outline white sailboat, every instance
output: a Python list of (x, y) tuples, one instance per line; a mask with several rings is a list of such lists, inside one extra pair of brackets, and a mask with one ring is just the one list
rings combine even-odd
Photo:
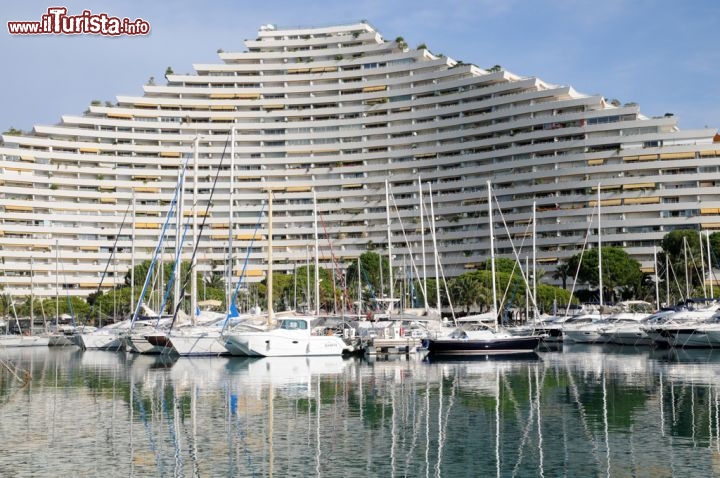
[[(43, 346), (48, 346), (48, 337), (46, 336), (35, 335), (29, 332), (23, 333), (17, 314), (14, 301), (10, 295), (10, 302), (17, 329), (20, 333), (18, 334), (11, 334), (9, 328), (9, 323), (5, 323), (5, 334), (0, 336), (0, 347), (20, 347)], [(34, 318), (31, 316), (30, 323), (31, 329)], [(32, 292), (30, 301), (34, 300)]]
[[(341, 338), (334, 335), (315, 335), (312, 331), (312, 322), (314, 318), (310, 316), (290, 316), (277, 320), (275, 327), (267, 330), (255, 330), (251, 331), (234, 329), (224, 334), (224, 347), (233, 355), (273, 357), (290, 356), (308, 356), (341, 355), (350, 348)], [(272, 244), (272, 191), (268, 190), (268, 247), (267, 298), (267, 325), (271, 325), (273, 321), (272, 286), (273, 275)], [(318, 283), (316, 280), (316, 297), (319, 295), (317, 291)], [(316, 299), (316, 309), (320, 305)], [(318, 270), (316, 265), (316, 275)]]

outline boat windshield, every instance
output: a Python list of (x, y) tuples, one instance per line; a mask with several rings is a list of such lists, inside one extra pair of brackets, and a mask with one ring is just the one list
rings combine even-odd
[(280, 327), (281, 329), (296, 330), (306, 330), (308, 326), (306, 321), (299, 320), (286, 319), (281, 322)]

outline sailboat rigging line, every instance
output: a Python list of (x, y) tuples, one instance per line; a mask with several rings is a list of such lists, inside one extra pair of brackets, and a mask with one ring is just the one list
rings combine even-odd
[[(11, 294), (8, 293), (6, 296), (9, 300), (10, 304), (16, 324), (18, 330), (22, 335), (22, 330), (20, 324), (17, 314), (15, 304)], [(8, 333), (9, 327), (9, 322), (10, 321), (6, 322), (6, 333)], [(4, 271), (3, 269), (3, 273), (4, 275)]]
[[(346, 282), (334, 253), (332, 246), (332, 242), (329, 235), (327, 231), (325, 220), (323, 215), (318, 211), (316, 211), (320, 219), (325, 236), (328, 244), (332, 262), (335, 273), (340, 278), (341, 284), (341, 289), (343, 292), (346, 301), (349, 301), (349, 297), (347, 291)], [(334, 304), (337, 313), (337, 295), (334, 290)], [(333, 279), (333, 288), (335, 288), (335, 282)], [(343, 304), (343, 309), (344, 309), (347, 304)], [(389, 286), (392, 287), (392, 284)]]
[[(7, 369), (9, 373), (13, 375), (17, 380), (23, 384), (23, 386), (27, 385), (32, 378), (32, 377), (29, 371), (23, 369), (19, 369), (11, 360), (0, 358), (0, 364)], [(12, 309), (15, 316), (17, 322), (17, 316), (13, 300), (11, 295), (8, 293), (3, 295), (3, 297), (9, 300)], [(9, 332), (9, 321), (7, 321), (5, 333), (8, 334)], [(4, 266), (1, 273), (4, 274)], [(17, 373), (21, 372), (22, 377)]]
[[(156, 245), (145, 280), (132, 317), (130, 327), (133, 327), (137, 319), (146, 292), (161, 248), (164, 242), (168, 226), (179, 197), (180, 195), (180, 190), (183, 183), (183, 178), (189, 162), (189, 156), (184, 162), (183, 167), (179, 176), (175, 191), (159, 237), (158, 243)], [(158, 314), (162, 314), (162, 310), (160, 310)]]
[[(499, 214), (504, 227), (515, 257), (516, 266), (521, 262), (519, 254), (522, 251), (527, 234), (531, 226), (531, 223), (527, 223), (522, 240), (518, 249), (517, 250), (514, 243), (512, 240), (510, 232), (499, 202), (494, 194), (492, 195), (497, 206), (497, 210)], [(529, 279), (526, 275), (522, 268), (520, 270), (520, 274), (527, 289), (530, 289)], [(530, 298), (533, 306), (537, 311), (538, 307), (533, 293)], [(508, 290), (511, 282), (509, 282), (504, 295), (501, 301), (501, 307), (504, 302)], [(516, 267), (513, 268), (513, 273)]]
[[(684, 299), (684, 296), (682, 292), (682, 289), (679, 283), (677, 274), (676, 273), (672, 264), (668, 260), (668, 266), (666, 272), (665, 270), (666, 275), (668, 272), (672, 274), (673, 280), (678, 291), (680, 297)], [(666, 304), (669, 305), (671, 304)]]
[(97, 298), (93, 303), (93, 305), (89, 313), (90, 316), (92, 316), (93, 311), (101, 290), (101, 288), (114, 255), (117, 250), (117, 245), (124, 225), (132, 205), (129, 204), (125, 212), (111, 249), (110, 256), (107, 261), (96, 291)]
[[(442, 261), (440, 260), (436, 237), (435, 225), (435, 221), (434, 217), (429, 217), (429, 221), (432, 226), (432, 238), (434, 253), (434, 262), (436, 269), (436, 277), (441, 276), (445, 289), (446, 296), (449, 306), (454, 325), (457, 326), (457, 323), (448, 286), (448, 284), (444, 274), (444, 269), (442, 265)], [(437, 296), (437, 302), (436, 306), (440, 316), (442, 316), (441, 309), (442, 311), (442, 303), (440, 297), (440, 284), (436, 284)], [(431, 183), (427, 182), (430, 192), (431, 216), (434, 215), (434, 211), (433, 207)], [(428, 212), (426, 208), (426, 213)]]
[(226, 314), (226, 318), (223, 324), (222, 332), (224, 332), (230, 317), (232, 310), (236, 309), (236, 300), (239, 290), (239, 288), (245, 276), (246, 270), (249, 260), (250, 253), (254, 244), (257, 233), (260, 227), (261, 220), (265, 209), (265, 203), (263, 203), (256, 223), (254, 231), (249, 244), (239, 279), (236, 285), (231, 302), (231, 310), (228, 310)]
[[(183, 297), (189, 281), (195, 272), (194, 267), (195, 259), (202, 235), (205, 228), (210, 208), (213, 203), (213, 198), (222, 167), (226, 154), (230, 140), (230, 134), (224, 144), (220, 159), (212, 185), (203, 216), (202, 222), (199, 226), (197, 237), (195, 237), (190, 262), (189, 272), (181, 286), (180, 297)], [(175, 324), (179, 310), (182, 305), (182, 301), (178, 300), (175, 308), (168, 333)], [(197, 204), (197, 197), (193, 194), (193, 201), (192, 205), (194, 210)], [(191, 311), (192, 316), (196, 315), (196, 311)], [(229, 235), (233, 232), (229, 230)]]
[(180, 258), (182, 247), (185, 241), (190, 222), (191, 221), (187, 221), (184, 226), (183, 233), (181, 237), (180, 246), (177, 251), (173, 265), (170, 277), (166, 286), (166, 291), (163, 297), (163, 300), (159, 309), (158, 316), (156, 322), (156, 327), (158, 326), (162, 316), (162, 312), (165, 308), (171, 292), (177, 273), (178, 266), (181, 262)]
[[(69, 295), (69, 291), (67, 287), (65, 287), (66, 294), (66, 298), (68, 305), (68, 309), (70, 313), (71, 317), (71, 322), (75, 327), (75, 316), (73, 308), (71, 299)], [(60, 265), (62, 270), (63, 280), (66, 285), (67, 281), (64, 268), (64, 264), (62, 262)]]
[(457, 319), (455, 314), (451, 296), (446, 278), (444, 272), (444, 268), (442, 264), (442, 261), (438, 261), (438, 265), (445, 289), (446, 295), (446, 299), (447, 299), (451, 315), (454, 325), (457, 326)]
[[(573, 284), (570, 291), (570, 299), (572, 299), (579, 274), (583, 256), (587, 246), (590, 233), (592, 226), (594, 215), (594, 209), (588, 222), (588, 227), (579, 256), (578, 266), (575, 272), (573, 279)], [(569, 316), (569, 311), (571, 304), (571, 300), (568, 300), (565, 312), (565, 316)]]
[[(390, 191), (389, 196), (393, 206), (396, 214), (400, 223), (402, 235), (406, 245), (409, 251), (411, 250), (410, 244), (408, 240), (402, 219), (393, 194)], [(415, 271), (416, 277), (421, 277), (414, 259), (413, 254), (410, 254), (411, 269)], [(422, 287), (418, 289), (420, 289), (420, 294), (425, 294)], [(423, 296), (423, 302), (426, 302), (424, 295)]]
[(370, 298), (375, 300), (376, 296), (375, 290), (368, 274), (368, 271), (364, 269), (361, 266), (361, 275), (368, 288), (370, 294)]

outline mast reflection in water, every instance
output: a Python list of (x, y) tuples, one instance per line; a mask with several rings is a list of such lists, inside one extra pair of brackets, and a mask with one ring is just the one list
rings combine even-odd
[(574, 346), (525, 359), (428, 362), (417, 356), (381, 362), (333, 357), (261, 359), (223, 358), (166, 358), (64, 348), (0, 349), (0, 432), (7, 450), (0, 457), (0, 470), (14, 476), (54, 475), (91, 476), (388, 476), (460, 477), (466, 476), (707, 476), (720, 474), (720, 355), (709, 351), (683, 352)]

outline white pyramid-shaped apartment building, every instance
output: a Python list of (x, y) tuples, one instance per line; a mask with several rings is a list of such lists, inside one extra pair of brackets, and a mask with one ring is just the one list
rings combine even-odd
[[(317, 218), (321, 261), (328, 268), (332, 257), (343, 265), (367, 250), (387, 251), (386, 180), (389, 184), (391, 241), (395, 265), (414, 263), (421, 274), (424, 248), (427, 275), (434, 274), (429, 192), (431, 188), (437, 248), (446, 278), (472, 269), (489, 256), (488, 179), (503, 213), (495, 215), (497, 256), (513, 257), (512, 246), (531, 258), (533, 203), (536, 207), (536, 253), (540, 268), (552, 272), (559, 262), (578, 252), (590, 230), (588, 241), (595, 242), (599, 183), (603, 244), (622, 246), (651, 271), (653, 248), (667, 232), (677, 228), (720, 229), (720, 190), (715, 182), (720, 166), (720, 143), (713, 142), (716, 130), (679, 131), (674, 117), (643, 117), (637, 105), (610, 105), (605, 99), (500, 70), (492, 71), (407, 46), (402, 40), (387, 41), (366, 22), (332, 27), (293, 29), (261, 28), (256, 39), (245, 41), (246, 52), (219, 52), (221, 63), (196, 65), (194, 74), (168, 74), (166, 84), (145, 84), (143, 97), (120, 96), (114, 105), (93, 104), (83, 116), (63, 116), (59, 125), (35, 127), (31, 133), (3, 133), (0, 149), (0, 248), (3, 260), (0, 284), (10, 293), (53, 296), (59, 290), (80, 296), (121, 282), (131, 263), (151, 259), (175, 193), (180, 165), (188, 161), (184, 192), (184, 217), (202, 222), (197, 257), (199, 271), (225, 273), (231, 248), (236, 278), (249, 252), (247, 278), (257, 281), (265, 276), (267, 253), (267, 188), (273, 189), (273, 269), (290, 272), (313, 254)], [(164, 260), (173, 260), (176, 221), (170, 220)], [(191, 233), (184, 243), (183, 258), (190, 258), (193, 244)], [(421, 220), (419, 179), (422, 183), (423, 213)], [(317, 197), (317, 216), (313, 210), (313, 190)]]

